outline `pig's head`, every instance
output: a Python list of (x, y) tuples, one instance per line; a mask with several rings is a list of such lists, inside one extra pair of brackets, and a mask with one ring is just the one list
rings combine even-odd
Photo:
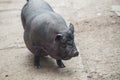
[(70, 58), (75, 57), (79, 55), (79, 51), (78, 53), (77, 49), (75, 45), (74, 38), (74, 28), (73, 24), (70, 23), (69, 28), (70, 29), (66, 32), (62, 34), (58, 34), (56, 35), (56, 39), (55, 39), (58, 44), (58, 55), (61, 59), (65, 60), (72, 59)]

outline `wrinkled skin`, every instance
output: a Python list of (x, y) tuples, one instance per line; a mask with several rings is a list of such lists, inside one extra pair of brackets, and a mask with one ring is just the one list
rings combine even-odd
[(29, 0), (25, 5), (22, 10), (21, 15), (22, 22), (24, 30), (24, 40), (27, 47), (34, 55), (34, 64), (38, 69), (40, 66), (40, 56), (45, 56), (49, 55), (54, 58), (55, 58), (58, 65), (58, 66), (62, 68), (65, 67), (62, 61), (63, 60), (67, 60), (72, 58), (73, 57), (78, 56), (79, 53), (78, 52), (75, 45), (74, 40), (74, 28), (73, 24), (71, 24), (68, 26), (67, 27), (66, 23), (62, 17), (58, 14), (54, 12), (50, 5), (45, 2), (46, 1), (40, 0)]

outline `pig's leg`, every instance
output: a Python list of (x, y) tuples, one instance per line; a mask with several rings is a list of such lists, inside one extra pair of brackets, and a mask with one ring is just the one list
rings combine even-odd
[(60, 68), (64, 68), (65, 66), (62, 61), (63, 60), (56, 60), (58, 65)]
[(34, 63), (35, 67), (40, 68), (40, 55), (36, 54), (34, 56)]
[(36, 68), (40, 68), (40, 54), (37, 48), (36, 51), (36, 52), (34, 56), (34, 64)]

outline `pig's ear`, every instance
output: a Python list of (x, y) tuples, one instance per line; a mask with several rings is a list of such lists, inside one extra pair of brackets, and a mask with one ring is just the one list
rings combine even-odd
[(63, 35), (61, 34), (57, 34), (55, 40), (56, 41), (60, 41), (63, 37)]
[(71, 23), (70, 22), (69, 28), (72, 33), (74, 33), (74, 25)]

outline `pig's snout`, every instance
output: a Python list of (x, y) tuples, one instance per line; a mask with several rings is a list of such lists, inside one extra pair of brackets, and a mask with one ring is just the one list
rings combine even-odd
[(78, 51), (74, 51), (72, 57), (75, 57), (79, 55), (79, 52)]
[(75, 57), (79, 55), (79, 51), (78, 53), (77, 49), (73, 49), (71, 52), (71, 57)]
[(73, 50), (70, 51), (72, 52), (68, 52), (70, 53), (62, 58), (63, 60), (67, 60), (73, 57), (77, 57), (79, 54), (79, 52), (78, 51), (73, 49)]

